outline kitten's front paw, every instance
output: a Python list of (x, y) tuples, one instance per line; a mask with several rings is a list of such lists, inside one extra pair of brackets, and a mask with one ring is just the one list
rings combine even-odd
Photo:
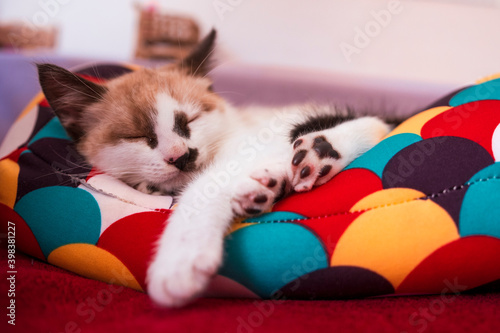
[(151, 298), (158, 304), (169, 307), (179, 307), (185, 305), (203, 292), (208, 285), (211, 279), (217, 272), (222, 260), (222, 243), (216, 239), (210, 240), (206, 237), (204, 239), (198, 238), (185, 239), (182, 235), (175, 235), (179, 237), (175, 240), (171, 238), (166, 240), (171, 242), (160, 244), (156, 257), (149, 268), (147, 277), (148, 285), (147, 291)]
[(134, 186), (134, 188), (139, 191), (144, 193), (147, 194), (158, 196), (165, 195), (165, 193), (163, 192), (157, 187), (147, 183), (148, 182), (142, 182), (138, 184)]
[(296, 192), (302, 192), (311, 190), (313, 186), (322, 185), (331, 179), (334, 175), (340, 171), (338, 161), (341, 157), (338, 151), (336, 151), (328, 140), (320, 133), (315, 132), (299, 137), (293, 144), (294, 153), (291, 163), (293, 176), (291, 181), (293, 188)]
[(289, 187), (284, 167), (278, 165), (268, 168), (258, 169), (251, 174), (249, 178), (242, 180), (238, 185), (232, 198), (231, 203), (233, 211), (236, 215), (241, 216), (257, 215), (270, 209), (274, 202), (275, 202), (285, 195)]

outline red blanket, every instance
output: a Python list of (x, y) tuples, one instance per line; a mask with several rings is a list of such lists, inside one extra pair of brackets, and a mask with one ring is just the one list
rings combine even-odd
[[(500, 324), (500, 294), (471, 294), (421, 297), (395, 297), (358, 300), (316, 301), (273, 301), (229, 299), (202, 299), (183, 309), (165, 309), (156, 307), (146, 295), (128, 288), (111, 285), (82, 277), (17, 253), (15, 261), (17, 273), (13, 274), (15, 278), (15, 284), (3, 277), (1, 281), (1, 327), (7, 327), (7, 332), (104, 332), (223, 332), (247, 333), (262, 332), (469, 332), (497, 332)], [(9, 325), (9, 301), (15, 299), (15, 326)], [(3, 275), (8, 271), (6, 250), (2, 245), (0, 258)], [(9, 289), (15, 290), (15, 296), (9, 297)]]

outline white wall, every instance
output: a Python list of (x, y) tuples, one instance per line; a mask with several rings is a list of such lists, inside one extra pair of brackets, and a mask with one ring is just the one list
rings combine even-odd
[(134, 0), (0, 0), (0, 20), (21, 20), (35, 26), (56, 25), (60, 27), (61, 32), (59, 38), (58, 52), (65, 55), (84, 57), (100, 57), (116, 59), (128, 59), (132, 56), (135, 39), (135, 15), (132, 4)]
[[(187, 12), (198, 18), (205, 32), (213, 25), (219, 29), (220, 43), (233, 60), (256, 64), (310, 68), (322, 71), (352, 73), (369, 76), (459, 84), (468, 83), (480, 77), (500, 71), (500, 0), (426, 0), (401, 0), (391, 16), (387, 16), (390, 0), (185, 0), (165, 0), (157, 2), (174, 11)], [(135, 43), (135, 31), (137, 16), (133, 8), (134, 0), (0, 0), (0, 19), (22, 18), (32, 22), (43, 13), (62, 28), (59, 52), (65, 55), (124, 60), (132, 56)], [(373, 37), (365, 38), (359, 31), (367, 30)], [(345, 50), (349, 49), (354, 52), (347, 57)], [(380, 24), (372, 13), (378, 13)]]

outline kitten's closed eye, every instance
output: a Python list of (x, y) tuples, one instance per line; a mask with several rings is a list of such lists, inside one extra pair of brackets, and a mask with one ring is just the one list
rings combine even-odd
[(201, 115), (199, 113), (189, 119), (188, 121), (188, 125), (189, 124), (198, 119)]
[(145, 140), (149, 147), (150, 146), (153, 150), (158, 145), (158, 141), (156, 137), (157, 136), (130, 136), (122, 138), (129, 141)]

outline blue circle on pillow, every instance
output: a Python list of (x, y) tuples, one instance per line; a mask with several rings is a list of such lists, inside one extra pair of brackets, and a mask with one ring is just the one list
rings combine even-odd
[(48, 138), (53, 138), (69, 140), (71, 141), (71, 138), (67, 134), (65, 130), (57, 117), (54, 117), (32, 138), (28, 144), (28, 146), (40, 139), (50, 137)]
[(282, 211), (272, 212), (263, 214), (255, 217), (251, 217), (244, 220), (243, 223), (271, 223), (286, 222), (305, 219), (305, 217), (301, 215), (292, 212)]
[(461, 236), (480, 235), (485, 235), (500, 238), (500, 161), (485, 168), (473, 176), (469, 181), (470, 185), (465, 194), (460, 212), (459, 229)]
[(52, 186), (38, 189), (27, 194), (21, 198), (15, 206), (14, 209), (26, 222), (31, 229), (46, 258), (55, 249), (61, 246), (74, 243), (81, 243), (96, 244), (100, 236), (101, 222), (101, 216), (99, 207), (93, 196), (85, 190), (61, 186)]
[(459, 92), (453, 97), (450, 100), (450, 106), (454, 107), (468, 103), (483, 100), (500, 100), (500, 79), (495, 79), (468, 88)]
[(345, 169), (361, 168), (370, 170), (376, 174), (381, 178), (385, 167), (388, 161), (402, 149), (423, 139), (420, 136), (412, 133), (402, 133), (387, 138), (348, 165)]
[(265, 223), (261, 224), (255, 224), (238, 230), (228, 236), (226, 240), (226, 255), (223, 266), (218, 273), (242, 284), (263, 298), (268, 298), (283, 286), (301, 276), (316, 270), (328, 267), (328, 262), (325, 250), (320, 240), (313, 235), (310, 231), (298, 225), (290, 223)]

